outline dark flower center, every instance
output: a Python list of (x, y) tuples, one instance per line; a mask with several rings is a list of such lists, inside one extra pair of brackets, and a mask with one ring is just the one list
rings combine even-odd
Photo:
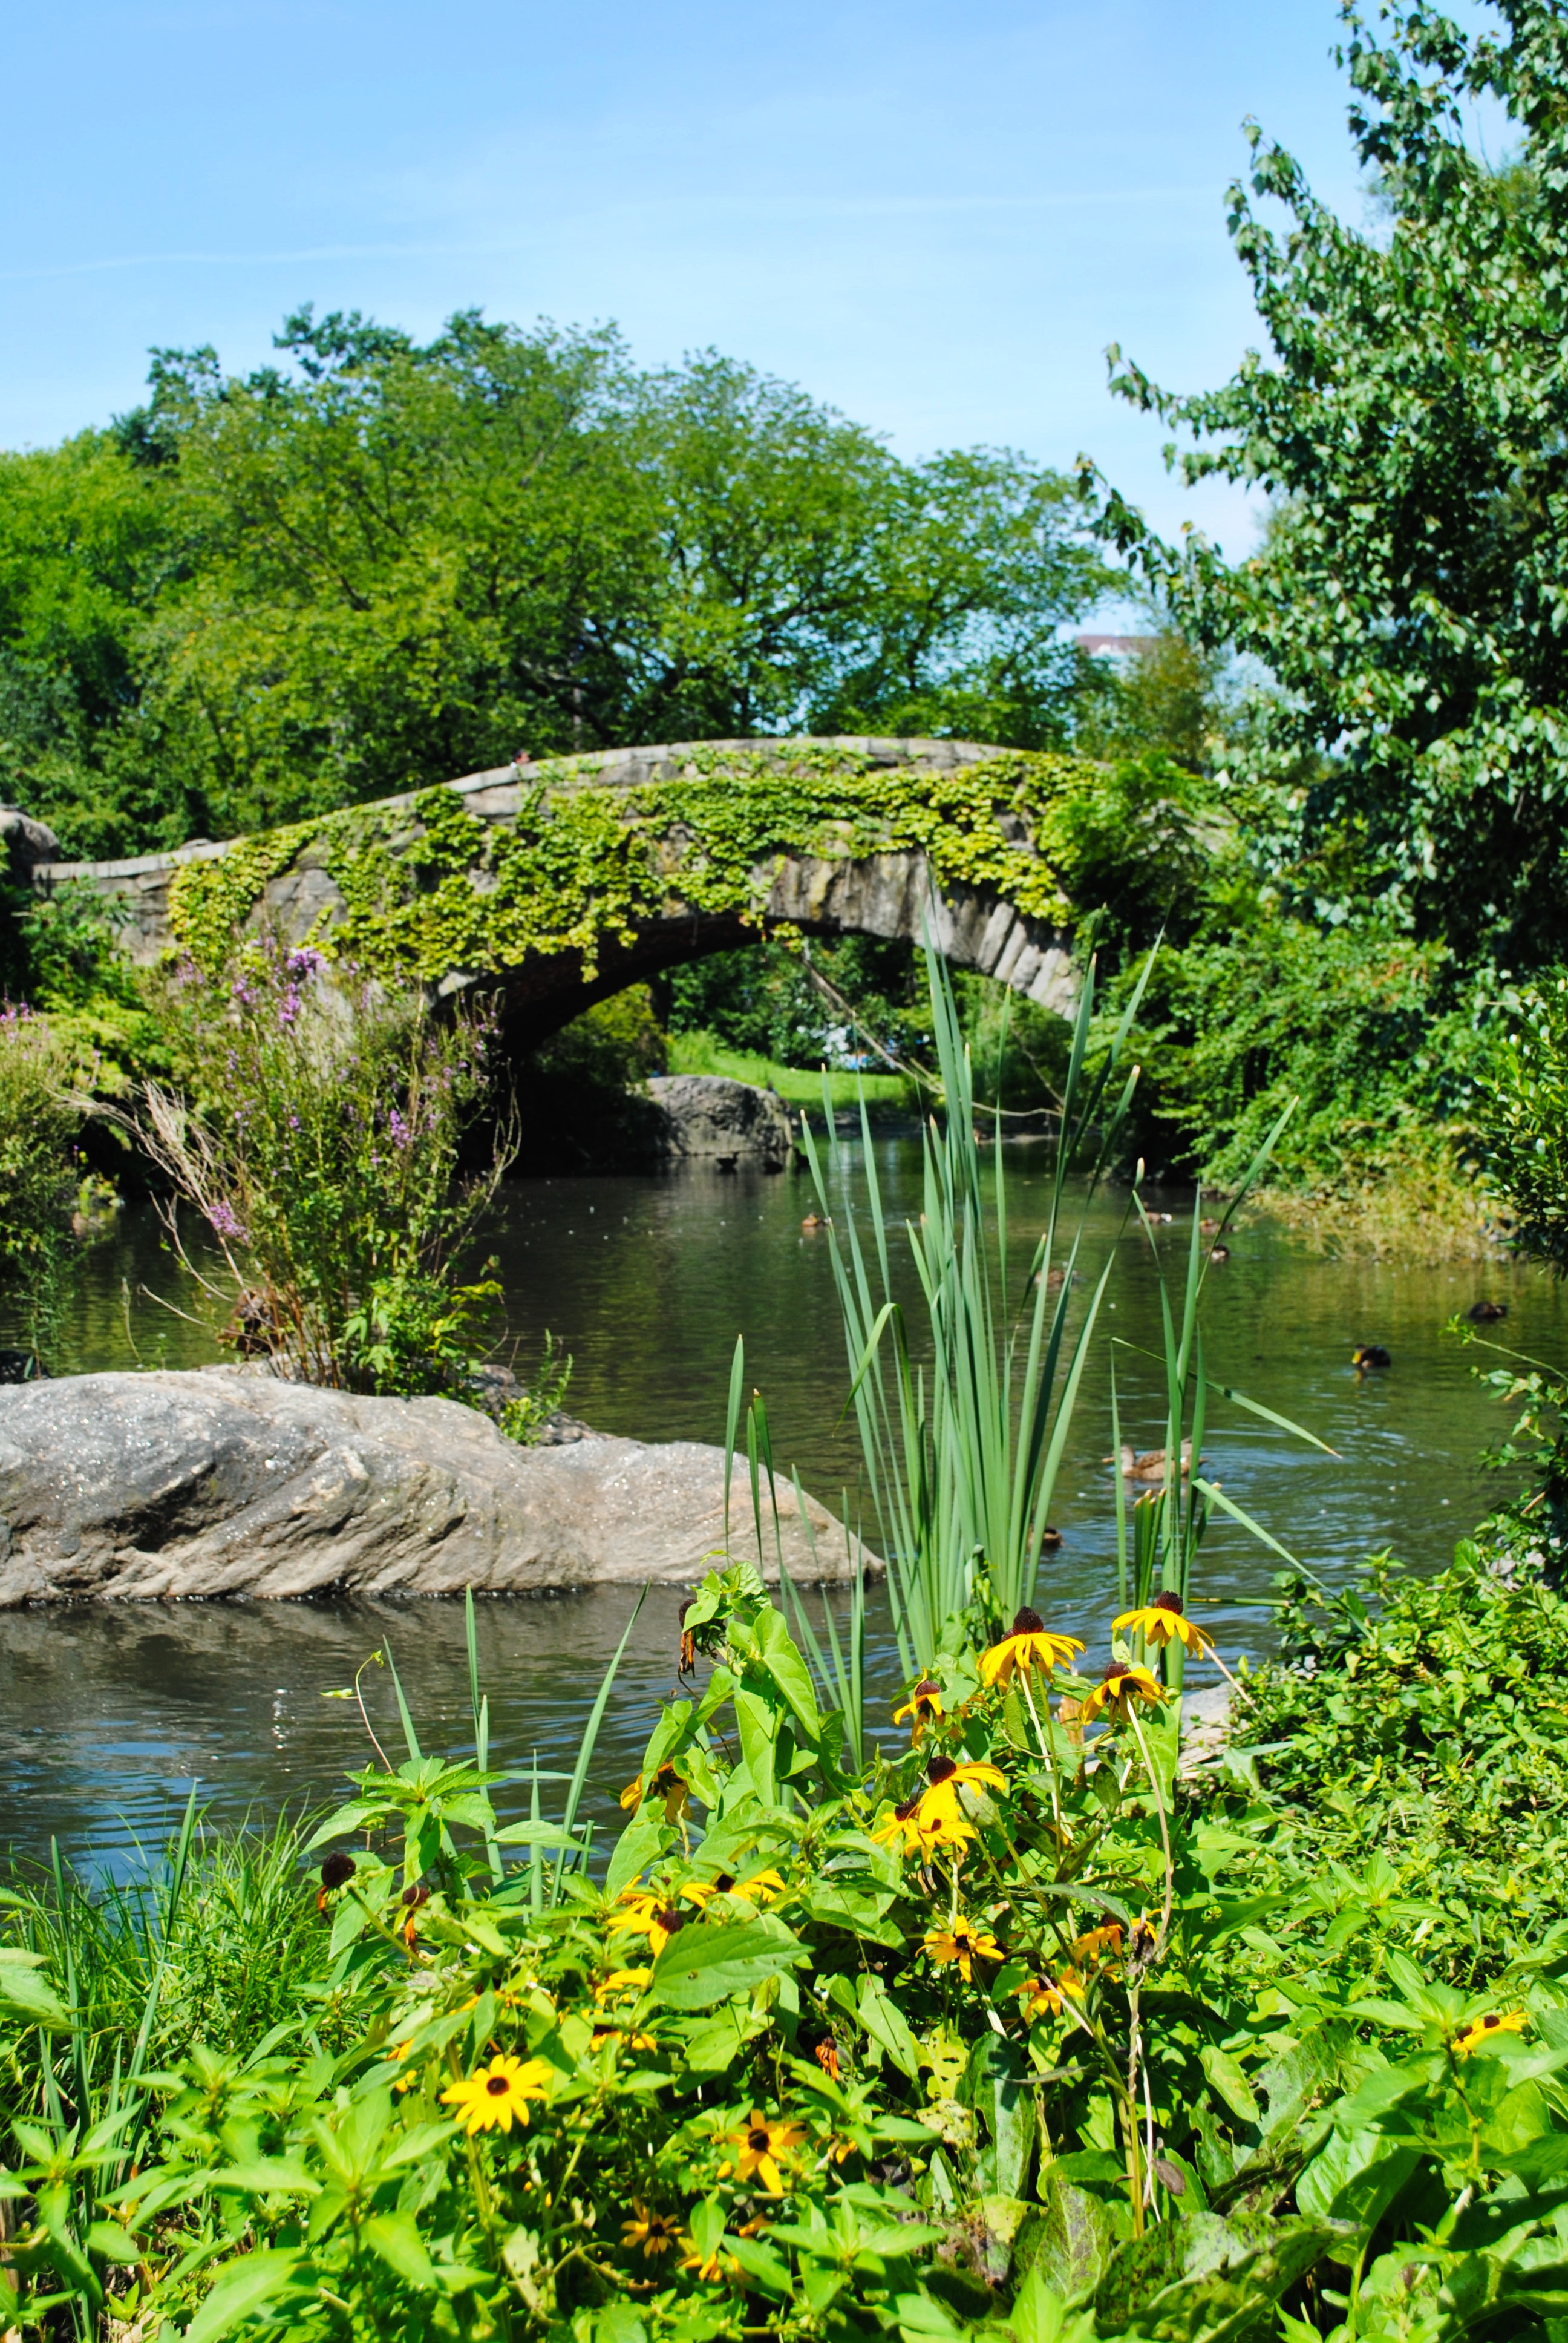
[(918, 1703), (940, 1694), (940, 1688), (933, 1680), (926, 1679), (916, 1684), (912, 1697)]
[(931, 1758), (927, 1768), (928, 1780), (934, 1785), (951, 1778), (957, 1770), (956, 1763), (947, 1756), (939, 1755)]
[(421, 1886), (410, 1886), (404, 1890), (400, 1901), (405, 1908), (417, 1909), (429, 1899), (429, 1890)]
[(733, 1889), (736, 1884), (734, 1875), (726, 1872), (719, 1874), (714, 1884), (717, 1892), (727, 1893)]
[(900, 1822), (909, 1820), (913, 1816), (920, 1805), (922, 1794), (917, 1791), (912, 1796), (895, 1808), (895, 1816)]
[(687, 1925), (687, 1916), (672, 1906), (666, 1906), (657, 1916), (658, 1925), (668, 1934), (676, 1933)]
[(748, 2133), (748, 2146), (753, 2153), (763, 2154), (768, 2152), (769, 2146), (769, 2134), (766, 2128), (754, 2128)]
[(1123, 1680), (1129, 1672), (1122, 1664), (1114, 1661), (1107, 1664), (1103, 1672), (1104, 1681), (1109, 1684), (1114, 1684)]
[(346, 1853), (338, 1851), (327, 1855), (321, 1863), (320, 1873), (323, 1886), (330, 1891), (345, 1884), (356, 1875), (355, 1858)]
[(1482, 2020), (1483, 2027), (1488, 2029), (1494, 2027), (1501, 2024), (1501, 2017), (1495, 2014), (1487, 2014)]
[(493, 2096), (506, 2095), (510, 2089), (509, 2079), (504, 2075), (492, 2074), (487, 2079), (486, 2087), (487, 2093)]
[(1171, 1591), (1159, 1594), (1151, 1607), (1155, 1609), (1173, 1614), (1179, 1617), (1183, 1614), (1183, 1605), (1179, 1595)]
[(1019, 1609), (1012, 1623), (1010, 1633), (1012, 1636), (1039, 1634), (1044, 1632), (1044, 1622), (1040, 1615), (1031, 1607), (1024, 1606)]

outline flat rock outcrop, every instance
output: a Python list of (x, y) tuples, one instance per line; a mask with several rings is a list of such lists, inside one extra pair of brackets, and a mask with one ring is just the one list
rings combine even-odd
[[(0, 1387), (0, 1607), (84, 1598), (295, 1597), (329, 1593), (437, 1594), (544, 1591), (610, 1583), (689, 1582), (702, 1575), (723, 1540), (723, 1455), (717, 1447), (595, 1435), (520, 1449), (480, 1413), (444, 1399), (368, 1399), (285, 1383), (249, 1368), (177, 1372), (97, 1373)], [(799, 1580), (848, 1575), (845, 1534), (827, 1510), (808, 1499), (809, 1537), (791, 1486), (776, 1484), (787, 1569)], [(730, 1506), (738, 1554), (750, 1543), (750, 1493), (743, 1463), (735, 1469)]]
[(663, 1141), (666, 1153), (673, 1161), (699, 1159), (737, 1164), (742, 1158), (780, 1169), (789, 1162), (796, 1136), (789, 1111), (778, 1093), (722, 1076), (657, 1076), (648, 1082), (648, 1091), (664, 1118)]

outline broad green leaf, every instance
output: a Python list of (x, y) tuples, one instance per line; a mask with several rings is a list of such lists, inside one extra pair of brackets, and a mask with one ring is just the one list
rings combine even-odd
[(63, 2027), (69, 2024), (68, 2014), (51, 1986), (40, 1973), (43, 1956), (10, 1948), (0, 1949), (0, 2008), (23, 2016), (29, 2024)]
[(1200, 2060), (1208, 2079), (1229, 2108), (1244, 2122), (1256, 2126), (1262, 2122), (1261, 2112), (1247, 2077), (1233, 2056), (1216, 2046), (1205, 2044), (1200, 2049)]
[(667, 1943), (654, 1963), (648, 1990), (650, 1996), (675, 2009), (707, 2008), (805, 1960), (809, 1956), (790, 1930), (776, 1918), (764, 1915), (750, 1922), (716, 1925), (705, 1922), (690, 1923)]
[(273, 2308), (294, 2286), (300, 2261), (298, 2253), (284, 2249), (265, 2249), (243, 2256), (224, 2268), (185, 2332), (185, 2343), (213, 2343), (246, 2319)]

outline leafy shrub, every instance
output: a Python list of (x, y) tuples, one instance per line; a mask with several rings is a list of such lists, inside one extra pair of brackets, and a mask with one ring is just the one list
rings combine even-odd
[(81, 1111), (72, 1094), (73, 1058), (47, 1023), (22, 1007), (0, 1010), (0, 1309), (30, 1350), (45, 1345), (56, 1321), (75, 1248), (70, 1224), (81, 1174), (75, 1154)]
[(267, 940), (246, 947), (217, 979), (183, 962), (166, 988), (166, 1017), (186, 1086), (180, 1095), (149, 1083), (143, 1141), (205, 1223), (228, 1279), (200, 1272), (209, 1296), (231, 1312), (223, 1338), (297, 1379), (355, 1391), (404, 1393), (462, 1388), (485, 1308), (499, 1291), (492, 1280), (459, 1282), (458, 1264), (505, 1165), (504, 1140), (487, 1174), (458, 1178), (464, 1131), (487, 1093), (487, 1027), (470, 1011), (437, 1019), (416, 994), (328, 981), (321, 953)]
[(539, 1442), (556, 1412), (562, 1407), (575, 1363), (570, 1354), (558, 1351), (552, 1334), (547, 1329), (538, 1365), (529, 1385), (502, 1406), (499, 1424), (506, 1436), (522, 1446)]
[[(1500, 995), (1492, 984), (1462, 985), (1443, 948), (1376, 927), (1321, 925), (1313, 920), (1261, 909), (1243, 920), (1211, 913), (1190, 942), (1162, 948), (1154, 960), (1131, 1047), (1144, 1066), (1138, 1146), (1148, 1159), (1225, 1187), (1235, 1183), (1264, 1134), (1292, 1100), (1300, 1102), (1276, 1144), (1268, 1176), (1272, 1201), (1296, 1200), (1342, 1237), (1373, 1241), (1402, 1215), (1408, 1242), (1484, 1249), (1488, 1203), (1467, 1169), (1476, 1152), (1477, 1085), (1486, 1074), (1501, 1028)], [(1127, 998), (1136, 971), (1127, 969), (1111, 993), (1112, 1011)]]
[[(1297, 1576), (1280, 1581), (1282, 1656), (1249, 1680), (1238, 1739), (1259, 1749), (1254, 1773), (1269, 1801), (1267, 1869), (1281, 1879), (1310, 1877), (1317, 1926), (1297, 1923), (1290, 1958), (1298, 1963), (1314, 1935), (1321, 1960), (1352, 1973), (1366, 1954), (1365, 1937), (1346, 1920), (1373, 1877), (1408, 1930), (1419, 1929), (1424, 1966), (1451, 1984), (1475, 1988), (1559, 1935), (1568, 1948), (1568, 1718), (1559, 1694), (1568, 1681), (1568, 1604), (1542, 1579), (1543, 1554), (1515, 1535), (1515, 1555), (1494, 1542), (1462, 1541), (1451, 1568), (1428, 1581), (1382, 1554), (1370, 1563), (1362, 1584), (1332, 1595)], [(1376, 1925), (1369, 1906), (1360, 1930)]]
[(1527, 1253), (1549, 1263), (1560, 1275), (1568, 1272), (1568, 975), (1555, 974), (1522, 995), (1520, 1013), (1495, 1069), (1483, 1087), (1481, 1117), (1490, 1172), (1513, 1211), (1517, 1242)]
[[(1526, 1812), (1561, 1779), (1561, 1745), (1475, 1711), (1494, 1662), (1539, 1720), (1562, 1684), (1568, 1634), (1557, 1597), (1492, 1584), (1467, 1556), (1446, 1589), (1390, 1581), (1383, 1624), (1352, 1602), (1318, 1617), (1273, 1685), (1256, 1680), (1260, 1732), (1292, 1714), (1297, 1748), (1257, 1750), (1262, 1793), (1170, 1800), (1177, 1740), (1147, 1619), (1103, 1677), (1074, 1674), (1074, 1649), (1027, 1615), (985, 1650), (950, 1653), (905, 1703), (910, 1744), (859, 1761), (753, 1570), (711, 1574), (685, 1614), (684, 1634), (709, 1668), (657, 1717), (602, 1885), (589, 1878), (578, 1809), (587, 1750), (559, 1823), (498, 1818), (476, 1691), (477, 1763), (409, 1755), (356, 1775), (354, 1800), (320, 1828), (321, 1888), (269, 1915), (295, 1976), (298, 2014), (269, 2027), (265, 1995), (226, 2045), (164, 2025), (169, 2067), (127, 2056), (135, 1992), (117, 2018), (85, 1994), (67, 2017), (48, 1911), (31, 1904), (0, 1950), (0, 2006), (10, 2004), (5, 2189), (26, 2197), (0, 2280), (13, 2321), (64, 2335), (108, 2316), (215, 2337), (247, 2318), (299, 2338), (564, 2337), (579, 2343), (823, 2336), (831, 2343), (1144, 2343), (1161, 2338), (1452, 2343), (1480, 2330), (1549, 2342), (1568, 2273), (1561, 2234), (1568, 2151), (1568, 1931), (1552, 1874), (1558, 1824)], [(1460, 1780), (1476, 1732), (1502, 1787), (1452, 1877), (1435, 1864), (1459, 1802), (1423, 1818), (1420, 1787)], [(1353, 1813), (1390, 1768), (1403, 1822)], [(319, 1903), (317, 1950), (306, 1949), (299, 1918)], [(1408, 1827), (1425, 1861), (1412, 1876), (1399, 1840)]]

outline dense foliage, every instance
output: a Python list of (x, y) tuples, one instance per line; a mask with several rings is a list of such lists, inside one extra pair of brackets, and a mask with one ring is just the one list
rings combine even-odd
[[(1501, 27), (1464, 31), (1426, 0), (1400, 0), (1380, 41), (1353, 5), (1343, 9), (1355, 151), (1381, 193), (1380, 216), (1358, 229), (1313, 196), (1298, 163), (1254, 127), (1251, 189), (1231, 189), (1229, 224), (1271, 344), (1219, 392), (1187, 397), (1161, 390), (1117, 353), (1114, 387), (1200, 444), (1179, 458), (1189, 479), (1214, 474), (1268, 492), (1271, 522), (1254, 554), (1232, 563), (1200, 537), (1178, 552), (1161, 544), (1114, 494), (1102, 517), (1199, 642), (1255, 655), (1274, 680), (1248, 761), (1293, 788), (1281, 820), (1284, 852), (1338, 840), (1360, 869), (1353, 890), (1457, 947), (1516, 967), (1559, 952), (1568, 895), (1563, 844), (1564, 448), (1568, 406), (1561, 357), (1568, 284), (1568, 24), (1553, 0), (1497, 0)], [(1477, 148), (1469, 124), (1475, 106), (1500, 112), (1516, 146), (1500, 169)], [(1262, 206), (1289, 216), (1278, 233)]]
[(72, 1225), (84, 1173), (77, 1145), (81, 1123), (78, 1061), (47, 1022), (20, 1007), (0, 1009), (0, 1322), (10, 1340), (35, 1354), (46, 1352), (57, 1322), (77, 1242)]
[(1568, 2295), (1561, 2227), (1568, 2103), (1568, 1927), (1559, 1854), (1568, 1745), (1552, 1695), (1568, 1659), (1568, 1607), (1533, 1574), (1500, 1581), (1473, 1548), (1432, 1586), (1384, 1575), (1381, 1607), (1352, 1597), (1303, 1610), (1285, 1660), (1248, 1683), (1252, 1709), (1227, 1768), (1173, 1784), (1174, 1717), (1158, 1678), (1180, 1612), (1149, 1612), (1105, 1676), (1075, 1674), (1075, 1646), (1026, 1614), (985, 1651), (946, 1657), (907, 1702), (908, 1740), (856, 1759), (779, 1615), (745, 1564), (710, 1577), (686, 1614), (690, 1689), (658, 1716), (604, 1881), (587, 1876), (575, 1782), (561, 1822), (499, 1820), (477, 1712), (478, 1764), (421, 1754), (357, 1773), (355, 1800), (325, 1825), (319, 1892), (268, 1851), (176, 1855), (140, 1926), (61, 1885), (15, 1893), (1, 1960), (8, 2193), (19, 2197), (3, 2284), (26, 2332), (89, 2332), (101, 2314), (205, 2339), (236, 2330), (307, 2337), (811, 2338), (1098, 2343), (1163, 2337), (1440, 2343), (1476, 2334), (1551, 2342)]
[(803, 729), (940, 730), (1027, 746), (1058, 744), (1093, 678), (1058, 630), (1094, 601), (1103, 575), (1065, 479), (1008, 451), (955, 451), (906, 465), (865, 430), (787, 386), (709, 353), (676, 370), (638, 373), (613, 335), (525, 330), (459, 315), (428, 346), (354, 317), (306, 313), (286, 322), (279, 363), (244, 378), (225, 376), (211, 350), (158, 355), (146, 408), (56, 450), (0, 458), (0, 719), (9, 795), (52, 821), (74, 855), (146, 850), (198, 833), (225, 836), (535, 755), (606, 745)]
[(488, 1278), (461, 1282), (462, 1252), (505, 1165), (504, 1141), (487, 1176), (459, 1178), (464, 1131), (486, 1091), (487, 1029), (470, 1014), (435, 1018), (417, 995), (351, 980), (325, 984), (321, 954), (266, 939), (249, 944), (216, 974), (182, 960), (165, 981), (164, 1027), (179, 1089), (147, 1083), (137, 1138), (199, 1220), (202, 1252), (186, 1259), (222, 1323), (221, 1338), (292, 1378), (351, 1390), (400, 1393), (462, 1386), (469, 1373), (478, 1324), (498, 1289)]
[(1524, 992), (1505, 1046), (1483, 1093), (1482, 1113), (1491, 1173), (1506, 1197), (1514, 1217), (1518, 1241), (1526, 1252), (1551, 1264), (1560, 1275), (1568, 1270), (1568, 978), (1560, 974)]

